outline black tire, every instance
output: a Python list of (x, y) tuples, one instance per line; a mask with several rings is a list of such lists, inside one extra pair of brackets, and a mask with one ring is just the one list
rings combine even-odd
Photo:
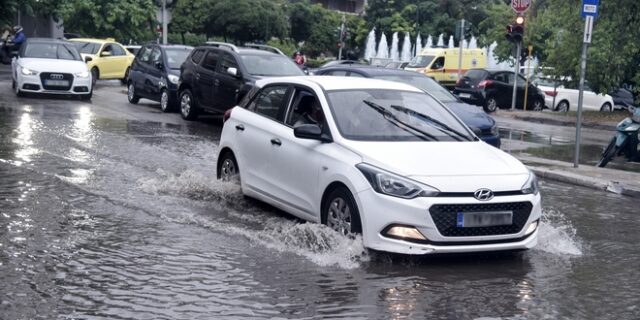
[(354, 198), (350, 191), (345, 187), (341, 186), (334, 189), (325, 197), (325, 201), (322, 205), (321, 222), (333, 230), (349, 237), (353, 237), (357, 234), (362, 234), (362, 225), (358, 209)]
[(197, 119), (199, 111), (195, 100), (190, 90), (185, 88), (180, 94), (180, 112), (183, 119), (191, 121)]
[(135, 91), (135, 87), (133, 83), (133, 82), (130, 81), (128, 84), (127, 89), (128, 89), (127, 92), (128, 101), (133, 104), (137, 104), (139, 102), (140, 98), (141, 97), (137, 95)]
[(539, 99), (537, 99), (533, 101), (532, 108), (533, 111), (542, 111), (544, 108), (544, 101)]
[(14, 91), (16, 87), (16, 83), (15, 80), (12, 80), (12, 88)]
[(167, 89), (162, 89), (161, 94), (160, 106), (162, 111), (166, 113), (173, 112), (175, 108), (175, 102), (171, 99), (170, 98), (169, 93)]
[(234, 155), (231, 151), (227, 151), (223, 153), (218, 161), (217, 168), (217, 179), (224, 181), (229, 181), (237, 177), (239, 178), (240, 174), (239, 168), (236, 160)]
[(121, 83), (124, 85), (126, 85), (128, 82), (129, 75), (130, 69), (130, 67), (128, 67), (125, 72), (124, 78), (120, 79)]
[(99, 78), (100, 73), (97, 67), (93, 67), (91, 70), (92, 82), (92, 88), (94, 88), (96, 83)]
[(598, 167), (605, 167), (613, 158), (618, 152), (620, 148), (616, 146), (616, 138), (614, 137), (603, 153), (601, 158), (600, 161), (595, 165)]
[(607, 102), (603, 104), (600, 109), (600, 112), (611, 112), (613, 111), (612, 106), (609, 102)]
[(554, 111), (563, 112), (568, 112), (570, 108), (568, 101), (564, 100), (562, 100), (556, 107), (554, 110)]
[(488, 97), (486, 100), (484, 105), (483, 108), (486, 111), (484, 112), (490, 113), (495, 112), (498, 108), (498, 103), (495, 97)]
[(80, 99), (84, 101), (88, 101), (92, 99), (92, 92), (91, 92), (88, 94), (82, 95), (81, 94)]

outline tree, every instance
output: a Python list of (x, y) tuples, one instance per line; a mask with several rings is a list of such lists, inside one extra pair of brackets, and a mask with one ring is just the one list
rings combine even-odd
[(221, 36), (226, 39), (230, 39), (240, 43), (250, 41), (265, 41), (273, 37), (286, 37), (288, 34), (288, 25), (283, 12), (283, 3), (279, 1), (265, 0), (220, 0), (218, 1), (212, 1), (207, 12), (209, 16), (205, 24), (205, 31), (207, 35)]

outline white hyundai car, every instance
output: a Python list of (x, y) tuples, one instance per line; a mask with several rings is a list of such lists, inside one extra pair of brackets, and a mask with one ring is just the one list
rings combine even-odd
[(239, 178), (242, 191), (245, 195), (264, 201), (302, 219), (322, 223), (347, 236), (361, 233), (365, 246), (372, 249), (407, 254), (450, 253), (528, 249), (536, 245), (541, 212), (541, 200), (535, 175), (515, 158), (481, 141), (448, 109), (430, 95), (409, 85), (381, 80), (324, 76), (320, 77), (296, 77), (259, 80), (240, 105), (226, 112), (217, 165), (218, 178), (225, 180)]
[(18, 56), (12, 60), (12, 86), (18, 96), (22, 96), (25, 93), (38, 93), (72, 95), (76, 95), (88, 100), (92, 97), (92, 86), (91, 75), (86, 64), (73, 44), (62, 40), (41, 38), (30, 38), (21, 47)]

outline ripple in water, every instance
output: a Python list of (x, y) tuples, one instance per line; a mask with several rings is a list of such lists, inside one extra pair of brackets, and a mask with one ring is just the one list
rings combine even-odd
[(556, 255), (562, 255), (581, 256), (583, 253), (583, 247), (576, 235), (576, 230), (562, 213), (556, 210), (544, 210), (539, 229), (538, 243), (534, 250), (542, 251)]

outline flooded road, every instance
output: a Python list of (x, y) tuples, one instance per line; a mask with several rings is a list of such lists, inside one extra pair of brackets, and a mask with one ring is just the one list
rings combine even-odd
[(157, 105), (128, 105), (120, 87), (102, 87), (91, 103), (64, 100), (28, 99), (16, 101), (4, 81), (0, 86), (0, 319), (261, 319), (265, 318), (436, 319), (640, 319), (640, 232), (638, 203), (626, 197), (542, 180), (544, 216), (538, 246), (527, 252), (446, 257), (408, 257), (365, 251), (359, 239), (348, 240), (320, 225), (305, 223), (266, 205), (243, 197), (236, 184), (219, 182), (214, 178), (220, 120), (214, 117), (192, 123), (183, 122), (176, 114), (161, 114)]

